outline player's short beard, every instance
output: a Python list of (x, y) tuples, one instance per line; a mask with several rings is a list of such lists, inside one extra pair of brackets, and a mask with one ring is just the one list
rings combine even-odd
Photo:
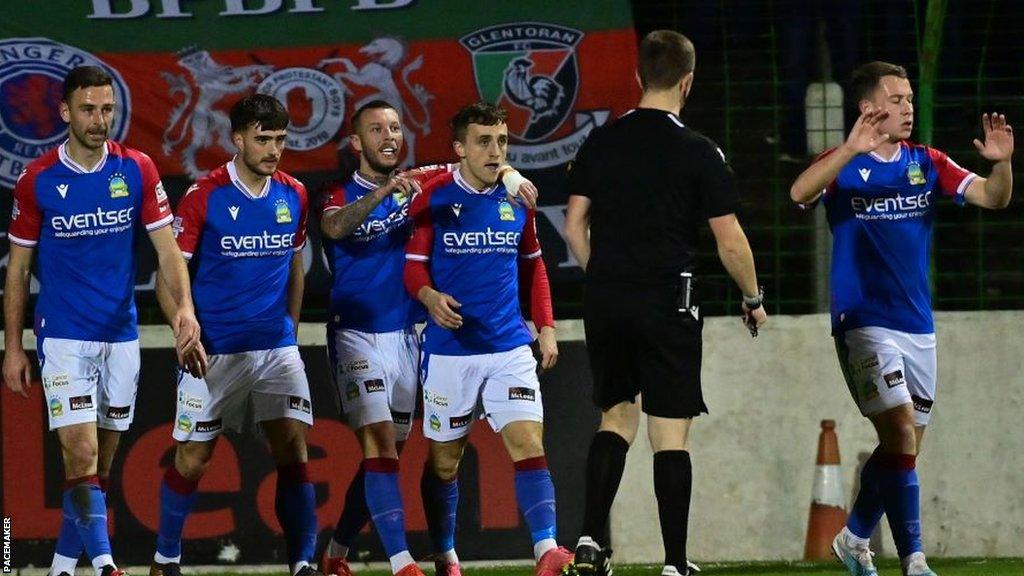
[(262, 169), (260, 165), (261, 164), (262, 156), (254, 163), (250, 162), (249, 158), (243, 153), (243, 162), (246, 166), (251, 172), (260, 176), (267, 177), (271, 176), (276, 170), (276, 165), (274, 170), (267, 172)]
[(379, 161), (371, 154), (369, 154), (364, 151), (363, 156), (371, 169), (375, 172), (381, 175), (390, 175), (395, 171), (399, 163), (398, 157), (390, 167), (385, 165)]
[(109, 129), (103, 129), (103, 138), (100, 144), (96, 145), (91, 144), (88, 139), (88, 130), (82, 133), (80, 133), (72, 127), (71, 130), (71, 134), (80, 145), (85, 148), (91, 150), (97, 150), (104, 146), (105, 146)]

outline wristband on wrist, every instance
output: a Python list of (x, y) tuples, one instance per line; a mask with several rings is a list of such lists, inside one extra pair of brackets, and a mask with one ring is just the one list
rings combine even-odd
[(763, 288), (759, 288), (759, 292), (758, 295), (753, 297), (743, 296), (743, 302), (747, 309), (752, 311), (757, 309), (761, 307), (763, 303)]

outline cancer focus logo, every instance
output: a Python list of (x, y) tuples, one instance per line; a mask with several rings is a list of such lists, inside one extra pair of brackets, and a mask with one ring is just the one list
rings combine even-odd
[(130, 114), (130, 95), (126, 84), (117, 71), (93, 55), (78, 48), (43, 38), (16, 38), (0, 41), (0, 151), (0, 185), (13, 188), (19, 175), (26, 165), (59, 144), (67, 137), (67, 127), (59, 115), (58, 109), (64, 77), (74, 67), (88, 65), (100, 67), (113, 78), (114, 99), (117, 104), (114, 121), (109, 134), (110, 139), (120, 140), (128, 133)]
[(546, 168), (564, 163), (575, 155), (576, 149), (592, 128), (607, 121), (609, 111), (576, 112), (574, 127), (564, 126), (575, 104), (580, 83), (580, 76), (576, 49), (584, 35), (581, 31), (553, 24), (526, 22), (493, 26), (464, 35), (459, 41), (472, 55), (475, 78), (481, 98), (504, 108), (508, 113), (509, 132), (516, 143), (509, 146), (509, 161), (518, 167), (528, 169)]

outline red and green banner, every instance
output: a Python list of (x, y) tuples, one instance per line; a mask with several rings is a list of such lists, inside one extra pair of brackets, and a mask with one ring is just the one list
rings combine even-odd
[(227, 110), (242, 96), (256, 91), (273, 94), (288, 106), (292, 122), (283, 169), (297, 174), (334, 170), (338, 148), (347, 144), (347, 120), (360, 104), (380, 97), (400, 109), (407, 134), (405, 165), (449, 160), (452, 156), (448, 120), (461, 105), (481, 98), (501, 105), (509, 111), (510, 161), (525, 170), (557, 167), (569, 160), (590, 129), (627, 110), (639, 95), (632, 78), (636, 48), (629, 3), (625, 0), (481, 2), (477, 0), (49, 0), (10, 3), (0, 24), (0, 186), (11, 187), (24, 165), (64, 139), (66, 129), (56, 112), (62, 78), (69, 68), (86, 63), (103, 66), (114, 75), (120, 114), (113, 136), (151, 155), (164, 176), (199, 177), (232, 155)]

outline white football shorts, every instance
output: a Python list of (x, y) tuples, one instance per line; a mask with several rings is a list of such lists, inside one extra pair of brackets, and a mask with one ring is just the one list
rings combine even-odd
[(88, 422), (96, 423), (98, 427), (109, 430), (126, 431), (133, 420), (140, 368), (139, 340), (112, 343), (55, 338), (41, 338), (37, 347), (44, 394), (48, 409), (50, 430)]
[(851, 330), (835, 338), (839, 361), (850, 392), (864, 416), (872, 416), (904, 404), (912, 404), (915, 412), (915, 424), (923, 427), (929, 423), (935, 397), (937, 374), (936, 341), (934, 334), (913, 334), (880, 327), (864, 327)]
[(205, 379), (196, 378), (183, 371), (179, 371), (176, 416), (172, 437), (179, 441), (208, 441), (218, 436), (224, 428), (240, 431), (245, 429), (251, 409), (252, 422), (256, 423), (283, 418), (290, 418), (312, 425), (313, 420), (309, 386), (297, 345), (280, 348), (210, 356), (208, 371)]
[(424, 353), (421, 365), (421, 377), (423, 381), (424, 414), (423, 427), (425, 436), (432, 440), (442, 442), (458, 439), (469, 434), (474, 419), (485, 416), (494, 430), (499, 431), (507, 424), (518, 421), (543, 422), (543, 408), (536, 361), (529, 347), (524, 345), (508, 351), (488, 354), (457, 356), (437, 355)]
[(332, 376), (339, 396), (341, 412), (346, 423), (354, 430), (379, 422), (394, 422), (397, 441), (403, 441), (408, 438), (415, 408), (419, 382), (419, 340), (414, 328), (382, 333), (370, 333), (349, 329), (332, 329), (328, 328), (328, 352)]

